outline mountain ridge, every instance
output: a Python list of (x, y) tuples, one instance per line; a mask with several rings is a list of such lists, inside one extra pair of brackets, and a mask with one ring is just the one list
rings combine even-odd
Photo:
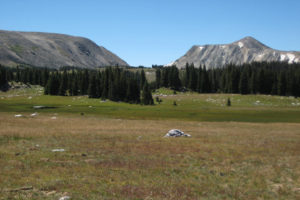
[(87, 38), (57, 33), (33, 32), (10, 31), (0, 30), (0, 64), (4, 65), (13, 66), (20, 64), (27, 64), (40, 67), (59, 68), (65, 66), (91, 68), (107, 66), (111, 65), (128, 66), (126, 62), (102, 46), (98, 46), (95, 42)]
[(239, 65), (247, 63), (256, 62), (266, 62), (279, 61), (291, 63), (300, 63), (300, 52), (296, 51), (282, 51), (271, 48), (261, 42), (250, 36), (248, 36), (241, 39), (228, 44), (215, 44), (197, 45), (193, 45), (182, 57), (164, 66), (168, 66), (175, 65), (179, 68), (183, 68), (186, 63), (194, 63), (195, 67), (199, 67), (200, 65), (204, 65), (208, 68), (215, 68), (222, 67), (228, 64), (234, 64)]

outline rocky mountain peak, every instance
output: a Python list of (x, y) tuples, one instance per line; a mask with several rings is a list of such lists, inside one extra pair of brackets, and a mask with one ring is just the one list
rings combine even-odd
[(236, 65), (240, 65), (245, 63), (258, 62), (269, 62), (276, 61), (292, 63), (296, 63), (300, 62), (300, 52), (296, 52), (280, 51), (270, 48), (254, 38), (249, 36), (229, 44), (205, 45), (194, 45), (186, 54), (175, 61), (166, 66), (175, 65), (179, 68), (183, 68), (186, 63), (194, 63), (195, 68), (205, 64), (207, 68), (213, 68), (222, 67), (226, 65), (231, 63)]

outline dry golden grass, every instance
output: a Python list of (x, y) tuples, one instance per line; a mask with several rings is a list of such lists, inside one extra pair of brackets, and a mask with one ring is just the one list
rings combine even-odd
[[(68, 115), (57, 115), (55, 120), (50, 118), (54, 115), (40, 115), (35, 118), (15, 118), (12, 114), (0, 113), (0, 199), (57, 199), (63, 195), (68, 195), (75, 199), (296, 199), (300, 197), (300, 124), (294, 123), (269, 123), (205, 122), (205, 123), (169, 120), (162, 121), (148, 120), (127, 120)], [(174, 128), (180, 129), (192, 135), (192, 138), (162, 138), (167, 131)], [(33, 186), (33, 188), (25, 191), (12, 191), (23, 186)], [(63, 148), (66, 152), (52, 152), (52, 149)]]

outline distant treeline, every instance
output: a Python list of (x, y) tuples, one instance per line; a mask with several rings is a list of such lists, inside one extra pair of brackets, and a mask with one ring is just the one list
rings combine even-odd
[(143, 70), (140, 72), (134, 73), (118, 67), (108, 67), (103, 70), (74, 69), (52, 70), (45, 68), (35, 68), (31, 67), (19, 68), (6, 68), (0, 66), (0, 88), (4, 88), (8, 81), (22, 82), (26, 84), (40, 85), (45, 87), (44, 93), (47, 95), (74, 96), (81, 95), (87, 95), (91, 98), (109, 99), (113, 101), (120, 101), (139, 104), (150, 105), (154, 104), (150, 88)]
[(99, 70), (64, 68), (60, 70), (56, 70), (44, 68), (27, 67), (7, 68), (0, 65), (0, 89), (6, 89), (8, 81), (16, 81), (45, 87), (45, 94), (66, 96), (87, 95), (91, 98), (96, 98), (109, 99), (113, 101), (122, 101), (132, 103), (139, 103), (147, 105), (153, 104), (153, 100), (151, 90), (166, 87), (179, 91), (180, 90), (184, 91), (188, 90), (203, 93), (229, 93), (252, 94), (267, 94), (300, 97), (300, 64), (291, 64), (280, 62), (256, 62), (251, 64), (246, 64), (238, 66), (234, 65), (228, 65), (222, 68), (208, 69), (204, 66), (196, 67), (192, 64), (186, 64), (185, 69), (179, 69), (175, 66), (169, 67), (153, 66), (157, 80), (149, 84), (146, 79), (145, 73), (143, 69), (135, 72), (129, 69), (116, 67), (109, 67)]
[(167, 67), (156, 67), (156, 81), (155, 88), (168, 87), (178, 90), (185, 88), (200, 93), (229, 93), (252, 94), (268, 94), (286, 96), (293, 96), (300, 97), (300, 64), (291, 64), (279, 62), (273, 62), (269, 63), (265, 62), (256, 63), (246, 64), (240, 66), (232, 65), (227, 65), (226, 67), (207, 70), (205, 66), (200, 66), (199, 68), (195, 68), (193, 64), (187, 64), (184, 70), (178, 70), (177, 66)]

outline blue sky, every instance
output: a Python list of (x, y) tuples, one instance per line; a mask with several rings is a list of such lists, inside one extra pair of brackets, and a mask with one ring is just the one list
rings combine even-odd
[(0, 29), (5, 30), (52, 32), (86, 37), (115, 53), (131, 65), (136, 66), (140, 65), (149, 66), (153, 64), (166, 64), (182, 56), (192, 45), (209, 44), (230, 43), (246, 36), (252, 36), (267, 45), (276, 49), (285, 50), (295, 50), (300, 51), (300, 0), (186, 0), (65, 0), (0, 0), (1, 9), (0, 14)]

